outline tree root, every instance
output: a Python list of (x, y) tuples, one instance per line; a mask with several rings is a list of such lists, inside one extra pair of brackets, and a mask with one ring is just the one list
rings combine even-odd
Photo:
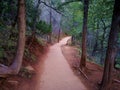
[(9, 75), (16, 74), (15, 70), (13, 69), (11, 68), (13, 67), (9, 67), (2, 64), (0, 64), (0, 77), (7, 77)]

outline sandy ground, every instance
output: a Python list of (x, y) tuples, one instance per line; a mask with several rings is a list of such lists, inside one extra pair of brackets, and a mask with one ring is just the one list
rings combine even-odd
[(67, 37), (63, 39), (58, 43), (50, 47), (50, 49), (45, 59), (43, 67), (43, 72), (42, 74), (38, 80), (39, 81), (37, 86), (36, 90), (87, 90), (87, 89), (76, 75), (74, 75), (74, 74), (65, 58), (62, 53), (61, 49), (61, 45), (62, 45), (66, 44), (67, 40), (71, 38), (69, 37)]

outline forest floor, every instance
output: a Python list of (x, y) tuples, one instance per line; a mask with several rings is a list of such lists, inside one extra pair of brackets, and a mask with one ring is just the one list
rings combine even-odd
[(53, 44), (55, 45), (50, 46), (49, 50), (42, 56), (40, 54), (39, 58), (39, 62), (36, 64), (32, 66), (35, 70), (35, 75), (30, 79), (26, 79), (26, 80), (24, 79), (22, 83), (17, 88), (17, 90), (87, 90), (87, 89), (78, 77), (75, 75), (67, 62), (67, 61), (64, 57), (61, 50), (61, 45), (63, 45), (67, 43), (67, 40), (71, 37), (69, 37), (62, 39), (59, 43)]
[[(42, 72), (43, 62), (46, 55), (49, 49), (49, 45), (47, 44), (43, 45), (39, 43), (37, 39), (35, 38), (28, 37), (26, 42), (26, 46), (28, 50), (29, 48), (29, 53), (31, 54), (27, 55), (27, 57), (24, 55), (22, 66), (22, 67), (18, 75), (12, 75), (4, 79), (5, 78), (0, 78), (0, 90), (35, 90), (36, 84), (37, 86), (38, 76), (39, 78)], [(35, 61), (31, 60), (31, 58), (29, 58), (33, 55), (35, 55), (36, 59), (35, 57)], [(32, 40), (32, 44), (31, 42)]]
[[(81, 73), (79, 69), (78, 70), (80, 61), (80, 56), (79, 52), (78, 47), (74, 46), (71, 46), (70, 43), (71, 43), (69, 39), (68, 44), (62, 46), (62, 52), (69, 64), (73, 71), (74, 71), (75, 75), (77, 75), (85, 86), (88, 88), (90, 89), (88, 90), (99, 90), (100, 85), (102, 78), (103, 71), (103, 67), (99, 65), (94, 63), (94, 62), (88, 60), (87, 62), (87, 66), (85, 67), (88, 67), (84, 70), (84, 74), (88, 77), (87, 78), (82, 74)], [(120, 90), (120, 81), (119, 83), (120, 79), (120, 72), (119, 70), (115, 70), (113, 76), (115, 80), (118, 80), (118, 82), (114, 81), (113, 82), (110, 90)]]
[(67, 43), (67, 40), (71, 37), (68, 37), (63, 39), (60, 42), (53, 45), (48, 48), (49, 46), (49, 44), (47, 48), (46, 46), (44, 47), (40, 45), (39, 44), (36, 40), (37, 39), (33, 39), (33, 41), (30, 37), (28, 40), (31, 39), (30, 41), (32, 40), (32, 44), (29, 42), (26, 42), (26, 44), (30, 45), (29, 48), (30, 53), (34, 53), (37, 57), (38, 60), (34, 62), (29, 62), (28, 58), (24, 58), (22, 67), (28, 67), (26, 68), (35, 72), (28, 72), (25, 68), (21, 71), (20, 71), (18, 75), (13, 75), (7, 78), (2, 80), (1, 78), (0, 83), (0, 90), (87, 90), (87, 89), (81, 81), (73, 72), (62, 53), (61, 49), (61, 45), (63, 45)]

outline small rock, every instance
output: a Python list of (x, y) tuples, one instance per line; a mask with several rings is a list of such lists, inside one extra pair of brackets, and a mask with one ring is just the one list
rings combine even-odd
[(31, 72), (34, 72), (35, 71), (33, 67), (32, 66), (28, 66), (24, 68)]

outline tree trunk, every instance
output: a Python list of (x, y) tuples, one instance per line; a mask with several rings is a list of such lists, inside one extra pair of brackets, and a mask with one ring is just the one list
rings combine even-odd
[(83, 25), (82, 38), (82, 53), (81, 57), (80, 66), (81, 69), (85, 67), (86, 65), (86, 56), (87, 48), (86, 50), (87, 46), (86, 48), (87, 35), (87, 24), (88, 16), (88, 12), (89, 0), (84, 0), (84, 12)]
[[(51, 7), (49, 12), (50, 16), (50, 23), (49, 21), (50, 25), (50, 29), (52, 29), (52, 12)], [(52, 37), (51, 39), (52, 35), (52, 30), (49, 35), (49, 43), (53, 42), (52, 41)], [(51, 5), (51, 0), (49, 1), (50, 7)]]
[(25, 4), (24, 0), (18, 0), (18, 25), (19, 35), (17, 49), (15, 58), (13, 64), (9, 67), (2, 65), (0, 65), (0, 74), (3, 74), (1, 75), (6, 74), (17, 74), (19, 72), (22, 62), (24, 50), (25, 42), (25, 33), (26, 27), (26, 23), (25, 19), (26, 21), (25, 16)]
[(109, 36), (108, 44), (108, 48), (107, 49), (105, 63), (103, 76), (100, 90), (110, 90), (110, 87), (112, 83), (112, 73), (114, 66), (114, 61), (116, 56), (117, 50), (117, 46), (116, 48), (117, 44), (118, 37), (118, 33), (120, 30), (120, 0), (115, 0), (115, 2), (113, 14), (111, 28)]
[(58, 38), (58, 44), (60, 40), (61, 29), (59, 27)]
[(71, 39), (72, 45), (75, 45), (75, 36), (73, 34)]

